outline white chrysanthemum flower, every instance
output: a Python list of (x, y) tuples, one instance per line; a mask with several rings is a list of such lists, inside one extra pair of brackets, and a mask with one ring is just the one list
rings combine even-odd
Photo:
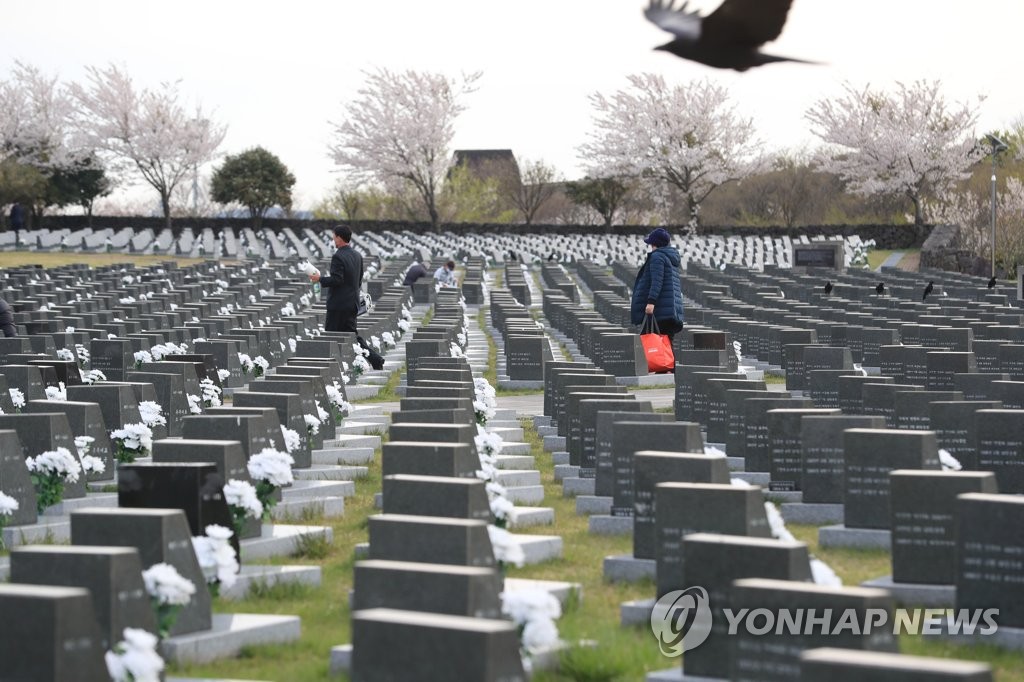
[(189, 406), (190, 413), (196, 415), (202, 414), (202, 401), (199, 396), (192, 394), (188, 394), (186, 395)]
[(219, 583), (222, 587), (230, 589), (236, 582), (239, 565), (236, 553), (230, 542), (233, 531), (218, 525), (210, 525), (205, 528), (206, 535), (192, 538), (193, 545), (199, 564), (208, 583)]
[(232, 479), (224, 486), (224, 497), (229, 505), (244, 510), (247, 517), (258, 519), (262, 517), (264, 509), (262, 504), (259, 500), (255, 487), (249, 482)]
[(285, 426), (281, 426), (282, 435), (285, 443), (286, 450), (290, 453), (295, 451), (301, 447), (301, 438), (298, 432)]
[(19, 388), (9, 388), (9, 393), (14, 407), (19, 410), (23, 408), (26, 403), (24, 394)]
[(45, 393), (48, 400), (59, 401), (67, 401), (67, 396), (66, 387), (64, 382), (59, 382), (58, 387), (50, 386), (45, 387)]
[(138, 405), (142, 423), (151, 428), (158, 426), (167, 424), (167, 419), (162, 415), (163, 410), (161, 405), (153, 401), (141, 401)]
[(319, 400), (315, 400), (315, 404), (320, 422), (322, 423), (326, 423), (330, 420), (330, 415), (322, 406)]
[(0, 515), (5, 516), (10, 516), (20, 508), (19, 502), (12, 497), (0, 492)]
[(149, 452), (152, 446), (152, 431), (145, 423), (136, 423), (134, 424), (127, 424), (121, 429), (112, 431), (110, 435), (113, 439), (121, 440), (125, 449), (145, 454)]
[(271, 448), (266, 448), (250, 458), (248, 464), (248, 470), (252, 479), (266, 482), (277, 487), (283, 487), (291, 484), (294, 480), (292, 469), (294, 462), (293, 456)]
[(105, 472), (105, 464), (103, 460), (97, 457), (90, 455), (83, 455), (81, 458), (81, 464), (83, 471), (87, 474), (94, 473), (98, 474)]
[(189, 580), (181, 576), (172, 565), (165, 563), (159, 563), (152, 566), (142, 573), (147, 593), (161, 604), (170, 605), (187, 605), (196, 591), (195, 585)]
[(46, 475), (54, 475), (70, 483), (77, 483), (81, 474), (82, 468), (77, 458), (66, 448), (60, 446), (54, 450), (45, 452), (34, 458), (26, 458), (26, 465), (30, 472)]
[(498, 561), (506, 564), (510, 564), (521, 567), (525, 562), (525, 555), (521, 546), (515, 539), (513, 535), (507, 531), (492, 525), (488, 525), (488, 530), (495, 558)]
[(161, 673), (166, 665), (156, 650), (159, 639), (143, 629), (125, 628), (123, 634), (124, 640), (105, 654), (105, 660), (112, 682), (159, 682)]
[(215, 384), (212, 379), (205, 378), (200, 381), (200, 385), (203, 401), (206, 406), (213, 407), (221, 406), (221, 401), (220, 397), (223, 390)]
[(79, 436), (74, 439), (75, 444), (79, 457), (82, 458), (87, 455), (91, 448), (92, 444), (95, 440), (95, 438), (88, 436)]
[(943, 471), (959, 471), (963, 468), (961, 463), (946, 449), (939, 449), (938, 453), (941, 466)]
[(84, 383), (90, 385), (100, 381), (106, 381), (107, 379), (105, 375), (101, 370), (95, 369), (91, 369), (81, 373), (81, 378)]
[(253, 359), (253, 364), (261, 368), (264, 372), (269, 369), (270, 365), (268, 361), (262, 356), (258, 356)]
[(75, 354), (70, 350), (66, 348), (61, 348), (56, 351), (56, 354), (59, 360), (69, 362), (75, 362), (76, 360)]
[(230, 373), (229, 370), (223, 369), (217, 369), (218, 377), (222, 383), (227, 381), (230, 377)]
[(308, 431), (313, 435), (317, 435), (319, 432), (320, 423), (320, 419), (312, 415), (306, 414), (303, 415)]

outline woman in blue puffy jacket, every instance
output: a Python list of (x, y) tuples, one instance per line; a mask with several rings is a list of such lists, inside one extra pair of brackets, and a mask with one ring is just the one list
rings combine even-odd
[(680, 256), (676, 248), (670, 245), (670, 234), (663, 228), (657, 228), (643, 240), (652, 248), (634, 281), (631, 303), (631, 322), (636, 325), (643, 324), (646, 316), (652, 315), (657, 323), (660, 333), (672, 336), (683, 329), (683, 306), (680, 281)]

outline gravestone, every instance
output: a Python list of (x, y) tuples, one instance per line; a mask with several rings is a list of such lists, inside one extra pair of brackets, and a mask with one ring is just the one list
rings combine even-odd
[(487, 529), (487, 522), (476, 520), (391, 514), (369, 516), (369, 558), (373, 559), (494, 568), (496, 564)]
[[(728, 464), (725, 456), (649, 451), (640, 451), (635, 454), (634, 492), (634, 523), (633, 554), (636, 559), (655, 559), (657, 542), (655, 525), (657, 513), (656, 485), (671, 482), (729, 484)], [(620, 515), (615, 513), (616, 509), (613, 505), (613, 515)]]
[(726, 678), (730, 673), (730, 638), (728, 634), (728, 623), (723, 610), (741, 608), (746, 605), (734, 601), (732, 594), (734, 581), (746, 578), (761, 578), (807, 582), (812, 580), (807, 546), (801, 542), (700, 533), (685, 536), (683, 540), (686, 559), (685, 585), (702, 586), (707, 592), (714, 620), (708, 638), (701, 646), (687, 652), (685, 669), (686, 675), (716, 678)]
[(931, 424), (931, 403), (939, 401), (962, 401), (964, 398), (962, 393), (955, 391), (902, 391), (897, 393), (895, 408), (895, 428), (911, 430), (930, 430)]
[(101, 636), (100, 646), (106, 651), (123, 639), (123, 632), (126, 627), (138, 628), (157, 634), (156, 621), (142, 577), (143, 570), (138, 553), (134, 548), (37, 545), (17, 547), (11, 551), (10, 577), (12, 583), (85, 588), (92, 593), (94, 613)]
[(295, 461), (294, 468), (308, 468), (312, 465), (311, 444), (308, 431), (304, 419), (300, 396), (288, 393), (263, 393), (238, 391), (233, 393), (233, 407), (271, 407), (277, 410), (280, 424), (297, 432), (300, 438), (301, 445), (297, 450), (290, 452)]
[(2, 373), (6, 378), (8, 389), (16, 388), (21, 390), (26, 401), (46, 399), (41, 367), (33, 365), (7, 365), (2, 367)]
[(994, 678), (990, 666), (983, 663), (876, 652), (823, 647), (806, 651), (801, 654), (800, 679), (806, 682), (861, 682), (865, 680), (884, 680), (888, 682), (993, 682)]
[[(30, 457), (34, 458), (45, 452), (55, 450), (60, 447), (66, 448), (77, 460), (77, 450), (67, 417), (64, 413), (25, 414), (0, 415), (0, 429), (10, 429), (16, 431), (20, 442), (23, 459)], [(86, 492), (85, 477), (81, 475), (76, 483), (65, 482), (63, 499), (75, 499), (85, 497)]]
[(480, 462), (474, 445), (464, 443), (443, 443), (390, 441), (384, 444), (382, 450), (382, 476), (402, 474), (428, 476), (447, 476), (459, 478), (475, 478)]
[[(704, 455), (703, 441), (698, 424), (691, 422), (654, 422), (624, 421), (613, 426), (612, 446), (613, 490), (612, 516), (631, 517), (635, 515), (636, 467), (636, 453), (643, 451), (670, 453), (691, 453)], [(719, 482), (707, 480), (694, 482)], [(653, 486), (649, 489), (653, 496)]]
[[(597, 415), (595, 438), (595, 460), (596, 466), (595, 479), (595, 495), (605, 497), (613, 497), (615, 488), (614, 435), (619, 430), (631, 431), (630, 436), (620, 436), (626, 444), (630, 442), (634, 433), (644, 434), (646, 428), (637, 424), (627, 425), (623, 422), (660, 423), (672, 421), (672, 416), (668, 414), (637, 412), (618, 410), (616, 411), (599, 411)], [(624, 487), (632, 488), (632, 464), (629, 468), (629, 483), (623, 483)], [(631, 406), (643, 406), (644, 403), (636, 402)], [(698, 451), (704, 450), (702, 445)]]
[(67, 387), (67, 397), (69, 401), (90, 402), (99, 404), (103, 419), (109, 431), (120, 429), (126, 425), (141, 423), (141, 418), (135, 393), (130, 386), (118, 384), (103, 384), (99, 384)]
[(849, 528), (889, 529), (891, 518), (889, 473), (896, 469), (939, 470), (937, 444), (934, 431), (905, 431), (881, 429), (849, 429), (843, 432), (843, 444), (845, 456), (844, 525)]
[(863, 385), (869, 383), (876, 384), (880, 383), (895, 384), (895, 378), (886, 376), (870, 376), (855, 374), (851, 374), (838, 378), (838, 394), (839, 406), (844, 414), (859, 415), (865, 414), (863, 396)]
[[(636, 401), (633, 396), (624, 396), (623, 399), (584, 399), (575, 404), (575, 414), (570, 414), (570, 435), (567, 439), (567, 446), (570, 456), (570, 464), (580, 466), (579, 477), (591, 479), (596, 478), (596, 447), (598, 415), (609, 410), (627, 411), (634, 409), (638, 413), (653, 413), (653, 405), (648, 401)], [(573, 426), (578, 423), (580, 428), (576, 431)], [(570, 409), (574, 403), (570, 400)], [(577, 459), (572, 459), (575, 453)]]
[(1004, 494), (1024, 494), (1024, 410), (992, 409), (975, 411), (977, 442), (977, 467), (981, 470), (995, 472), (1000, 492)]
[(90, 446), (87, 454), (101, 459), (105, 466), (104, 472), (89, 474), (88, 481), (107, 480), (113, 478), (115, 469), (112, 446), (100, 406), (95, 403), (84, 402), (43, 400), (45, 401), (30, 401), (26, 404), (25, 413), (57, 413), (62, 412), (67, 416), (73, 437), (86, 436), (94, 439)]
[(499, 576), (496, 570), (489, 568), (406, 562), (370, 560), (357, 562), (354, 567), (352, 609), (356, 611), (371, 608), (399, 608), (403, 610), (479, 618), (501, 618)]
[(142, 372), (134, 371), (127, 373), (127, 381), (151, 383), (156, 393), (156, 401), (162, 408), (162, 413), (167, 421), (167, 435), (173, 437), (181, 436), (182, 420), (191, 415), (189, 404), (184, 389), (184, 378), (178, 374), (153, 372)]
[(1001, 628), (1024, 628), (1024, 583), (1021, 559), (1024, 554), (1024, 535), (1019, 531), (1024, 525), (1024, 497), (1017, 495), (968, 493), (958, 497), (956, 508), (957, 537), (957, 555), (956, 609), (999, 609), (998, 623)]
[(801, 474), (802, 502), (806, 504), (843, 504), (845, 473), (845, 460), (843, 444), (843, 432), (849, 428), (885, 429), (884, 417), (845, 415), (832, 416), (806, 416), (801, 421), (801, 436), (803, 468)]
[(744, 470), (751, 472), (771, 472), (771, 435), (768, 422), (768, 412), (777, 409), (814, 409), (813, 401), (803, 398), (775, 397), (777, 398), (754, 398), (743, 401), (743, 422), (746, 435), (745, 446), (742, 450), (745, 464)]
[(720, 484), (661, 483), (656, 486), (657, 512), (655, 522), (656, 533), (657, 595), (659, 599), (670, 591), (686, 589), (689, 585), (684, 582), (685, 558), (683, 551), (683, 537), (695, 533), (710, 533), (751, 537), (770, 538), (771, 534), (766, 515), (762, 490), (758, 487), (744, 487)]
[(447, 517), (491, 522), (492, 516), (484, 481), (476, 479), (399, 474), (383, 477), (383, 512), (388, 515), (396, 514), (405, 515)]
[(193, 548), (188, 520), (181, 509), (138, 509), (90, 508), (71, 512), (71, 535), (73, 545), (134, 547), (138, 550), (142, 565), (146, 569), (158, 563), (167, 563), (173, 566), (181, 576), (193, 583), (197, 589), (189, 603), (180, 610), (170, 634), (176, 636), (210, 629), (212, 624), (211, 597)]
[(134, 354), (130, 340), (126, 339), (91, 339), (90, 344), (90, 369), (101, 370), (108, 381), (122, 381), (126, 379), (126, 372), (135, 366)]
[[(783, 580), (757, 579), (741, 579), (734, 583), (729, 597), (734, 604), (756, 611), (762, 609), (777, 614), (786, 610), (820, 614), (831, 608), (832, 614), (839, 614), (864, 627), (803, 628), (796, 631), (778, 627), (758, 636), (741, 626), (731, 641), (731, 679), (754, 679), (766, 682), (779, 682), (800, 679), (800, 653), (827, 645), (845, 649), (868, 650), (895, 653), (899, 648), (891, 625), (895, 608), (892, 594), (880, 589), (810, 585)], [(873, 618), (885, 615), (885, 625), (869, 626)]]
[(956, 522), (957, 496), (967, 493), (994, 494), (998, 492), (994, 475), (989, 472), (895, 470), (890, 473), (892, 546), (892, 580), (897, 583), (911, 583), (951, 585), (956, 582), (957, 567)]
[(267, 448), (276, 448), (274, 442), (269, 439), (264, 418), (256, 414), (225, 414), (221, 415), (206, 415), (189, 417), (183, 420), (183, 438), (193, 440), (219, 440), (236, 441), (240, 443), (247, 459)]
[(93, 601), (89, 591), (82, 588), (12, 584), (0, 584), (0, 611), (5, 615), (0, 621), (0, 658), (3, 662), (3, 679), (57, 682), (98, 682), (110, 679), (104, 660), (105, 649), (102, 644), (102, 637), (94, 615)]
[(804, 464), (803, 462), (802, 421), (803, 417), (820, 416), (837, 416), (841, 414), (839, 409), (786, 409), (771, 409), (767, 413), (771, 467), (771, 476), (770, 491), (793, 491), (801, 489)]
[(976, 411), (984, 409), (999, 409), (1003, 407), (1000, 401), (965, 400), (952, 402), (948, 401), (930, 402), (930, 428), (935, 432), (939, 448), (947, 450), (954, 458), (961, 462), (964, 469), (971, 470), (979, 469), (978, 459), (977, 426)]
[(36, 492), (25, 464), (25, 456), (17, 432), (12, 429), (2, 429), (0, 433), (0, 490), (17, 502), (19, 506), (6, 520), (6, 526), (11, 527), (37, 523), (37, 501)]
[(544, 377), (544, 362), (546, 358), (545, 350), (549, 353), (546, 336), (522, 336), (509, 334), (506, 338), (505, 352), (508, 377), (514, 381), (522, 380), (535, 381), (542, 381)]

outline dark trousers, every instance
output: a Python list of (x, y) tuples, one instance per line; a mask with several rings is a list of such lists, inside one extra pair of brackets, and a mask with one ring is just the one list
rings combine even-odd
[(357, 333), (356, 320), (356, 315), (352, 313), (347, 313), (343, 311), (327, 309), (326, 313), (326, 317), (324, 329), (331, 332), (350, 332)]

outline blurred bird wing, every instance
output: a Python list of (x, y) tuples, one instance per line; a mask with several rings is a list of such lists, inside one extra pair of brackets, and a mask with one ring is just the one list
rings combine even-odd
[(776, 39), (782, 32), (792, 0), (725, 0), (715, 11), (703, 19), (700, 38), (702, 44), (745, 46), (755, 48), (765, 43)]
[(698, 12), (689, 12), (685, 11), (688, 2), (683, 2), (679, 8), (673, 8), (674, 0), (650, 0), (650, 4), (644, 12), (646, 18), (663, 30), (672, 33), (679, 39), (695, 41), (701, 37), (702, 29), (702, 19)]

